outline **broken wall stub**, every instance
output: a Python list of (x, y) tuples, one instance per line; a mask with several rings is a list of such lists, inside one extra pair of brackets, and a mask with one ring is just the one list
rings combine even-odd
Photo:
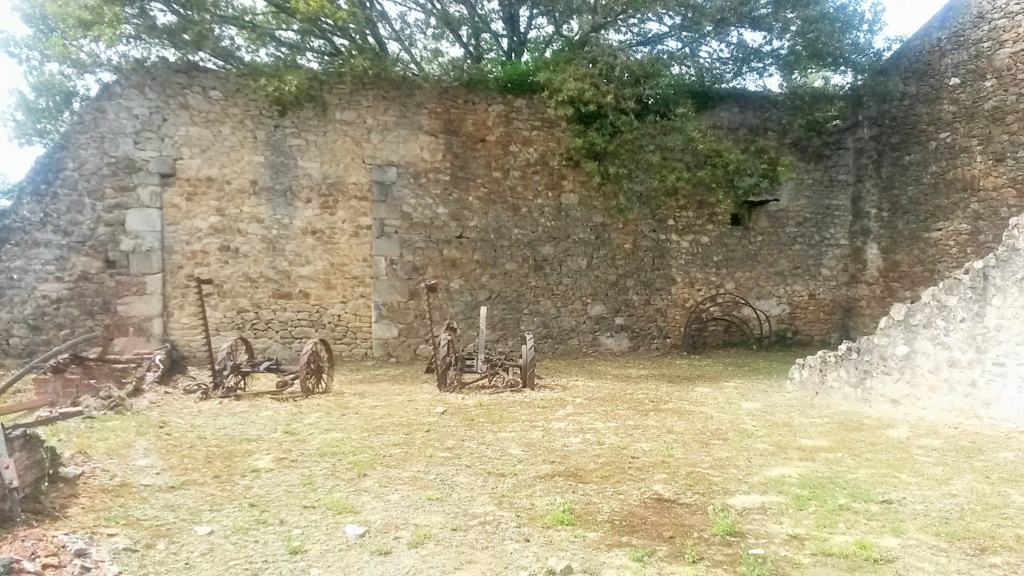
[(96, 100), (86, 105), (66, 133), (36, 164), (25, 180), (25, 189), (10, 207), (0, 212), (0, 346), (0, 357), (26, 358), (86, 332), (105, 331), (122, 349), (148, 348), (163, 338), (163, 278), (161, 193), (173, 175), (174, 149), (158, 134), (162, 119), (143, 90), (114, 85), (105, 88)]
[(966, 265), (961, 271), (922, 293), (918, 302), (911, 304), (897, 303), (881, 321), (875, 333), (842, 345), (837, 351), (825, 351), (797, 362), (790, 372), (790, 381), (813, 390), (931, 410), (941, 416), (971, 416), (997, 420), (1019, 427), (1024, 420), (1024, 304), (1024, 216), (1012, 220), (1000, 246), (985, 258)]
[(17, 472), (19, 501), (16, 506), (14, 496), (4, 483), (0, 481), (0, 520), (9, 521), (16, 519), (16, 510), (20, 510), (22, 499), (38, 496), (49, 480), (58, 471), (60, 464), (59, 453), (52, 447), (47, 445), (39, 435), (29, 430), (17, 430), (6, 433), (7, 450)]

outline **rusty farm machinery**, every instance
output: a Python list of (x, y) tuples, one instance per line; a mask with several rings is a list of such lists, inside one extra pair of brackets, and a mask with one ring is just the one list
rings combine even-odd
[[(200, 314), (212, 379), (211, 385), (200, 385), (186, 391), (198, 393), (201, 397), (233, 397), (265, 395), (280, 399), (295, 398), (330, 392), (334, 377), (334, 358), (332, 348), (326, 339), (312, 339), (307, 342), (300, 353), (298, 366), (286, 366), (276, 358), (257, 358), (250, 342), (245, 337), (234, 337), (223, 343), (218, 352), (214, 354), (206, 310), (203, 286), (213, 285), (212, 280), (196, 277), (194, 281), (200, 309)], [(254, 376), (259, 374), (270, 374), (278, 376), (273, 389), (256, 391), (250, 389)], [(297, 383), (299, 392), (289, 392)]]
[(529, 332), (524, 333), (519, 356), (515, 355), (512, 351), (498, 352), (487, 347), (487, 307), (480, 307), (480, 323), (475, 349), (462, 349), (459, 344), (459, 330), (455, 321), (449, 318), (441, 330), (437, 332), (435, 321), (435, 300), (438, 296), (439, 286), (437, 281), (427, 281), (424, 286), (426, 295), (432, 347), (432, 355), (426, 371), (434, 375), (438, 389), (443, 392), (459, 392), (475, 387), (498, 392), (535, 389), (537, 381), (536, 366), (537, 362), (536, 349), (533, 334)]
[(754, 349), (761, 348), (772, 339), (773, 327), (771, 320), (767, 313), (753, 305), (749, 300), (733, 293), (723, 292), (709, 296), (697, 303), (688, 314), (683, 335), (683, 344), (685, 352), (689, 354), (697, 354), (711, 347), (742, 343)]

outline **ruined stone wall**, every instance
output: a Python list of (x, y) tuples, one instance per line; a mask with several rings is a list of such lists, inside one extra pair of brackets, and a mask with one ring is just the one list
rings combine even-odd
[[(391, 127), (384, 105), (358, 101), (347, 111), (352, 117), (336, 118), (332, 112), (315, 108), (283, 117), (244, 92), (244, 85), (221, 75), (178, 71), (159, 77), (168, 122), (164, 130), (176, 143), (179, 154), (175, 183), (165, 194), (168, 283), (167, 312), (169, 337), (188, 354), (194, 356), (203, 346), (193, 279), (196, 275), (214, 280), (207, 303), (215, 345), (228, 336), (241, 335), (251, 339), (258, 352), (292, 359), (306, 340), (320, 335), (330, 340), (338, 357), (368, 356), (371, 345), (370, 215), (369, 184), (373, 149), (395, 150), (406, 134)], [(385, 145), (372, 139), (374, 133), (392, 137)]]
[(257, 349), (288, 357), (313, 335), (327, 336), (342, 357), (373, 355), (407, 359), (427, 349), (423, 280), (440, 279), (445, 303), (472, 339), (479, 305), (489, 305), (491, 335), (513, 345), (522, 331), (533, 330), (545, 351), (664, 346), (679, 338), (688, 308), (703, 296), (726, 289), (744, 293), (805, 341), (837, 340), (843, 304), (848, 201), (821, 168), (803, 165), (777, 202), (759, 214), (749, 227), (732, 227), (726, 205), (693, 203), (653, 209), (648, 217), (624, 218), (587, 190), (584, 178), (563, 162), (562, 121), (536, 101), (461, 91), (338, 89), (319, 107), (280, 116), (246, 95), (242, 84), (212, 73), (180, 73), (165, 91), (166, 128), (179, 153), (174, 182), (165, 194), (169, 337), (193, 355), (201, 348), (190, 279), (196, 274), (217, 280), (209, 306), (216, 339), (239, 333), (255, 341)]
[(123, 347), (145, 346), (164, 338), (160, 192), (168, 182), (170, 152), (156, 132), (162, 117), (150, 109), (142, 93), (116, 86), (107, 87), (95, 101), (87, 105), (60, 141), (39, 160), (25, 181), (25, 189), (10, 207), (0, 212), (0, 357), (22, 358), (48, 349), (74, 337), (102, 328)]
[(797, 362), (790, 372), (790, 381), (810, 389), (894, 403), (913, 408), (929, 408), (941, 415), (969, 415), (996, 419), (1019, 426), (1024, 422), (1024, 308), (1024, 216), (1013, 220), (998, 249), (984, 258), (967, 265), (958, 273), (922, 293), (919, 301), (913, 304), (897, 303), (880, 322), (874, 334), (843, 344), (837, 352), (825, 351)]
[(1024, 1), (1018, 0), (955, 0), (892, 57), (883, 76), (893, 80), (898, 92), (879, 106), (864, 111), (864, 121), (851, 131), (851, 199), (853, 211), (850, 239), (854, 248), (851, 276), (858, 279), (852, 332), (867, 334), (893, 303), (913, 299), (924, 289), (963, 265), (991, 251), (998, 243), (1007, 221), (1024, 207), (1024, 116), (1020, 113), (1021, 90), (1024, 85)]
[[(56, 179), (24, 197), (14, 214), (35, 213), (40, 226), (87, 238), (75, 244), (53, 243), (55, 236), (6, 225), (5, 265), (11, 270), (1, 310), (20, 331), (15, 344), (52, 345), (69, 326), (129, 323), (148, 338), (164, 335), (195, 360), (203, 349), (193, 281), (196, 276), (214, 279), (207, 303), (216, 345), (232, 335), (245, 335), (262, 352), (293, 359), (306, 338), (326, 336), (342, 358), (372, 355), (406, 359), (426, 350), (423, 280), (441, 279), (445, 303), (472, 338), (478, 306), (489, 305), (493, 335), (513, 343), (523, 330), (533, 330), (543, 351), (646, 348), (678, 345), (687, 310), (700, 298), (722, 290), (739, 292), (767, 310), (776, 322), (804, 341), (836, 341), (846, 306), (849, 201), (830, 164), (798, 163), (778, 202), (758, 210), (748, 227), (730, 226), (730, 209), (723, 203), (689, 201), (653, 207), (626, 218), (606, 205), (563, 158), (564, 124), (538, 101), (458, 90), (337, 88), (316, 105), (283, 114), (265, 107), (238, 78), (210, 71), (158, 68), (109, 88), (83, 112), (58, 163), (36, 171)], [(88, 276), (65, 273), (67, 259), (82, 251), (94, 255)], [(20, 355), (29, 350), (7, 343), (3, 354)], [(52, 278), (53, 299), (38, 298)]]
[[(542, 350), (619, 350), (679, 346), (688, 311), (698, 300), (725, 289), (745, 295), (770, 314), (779, 327), (807, 343), (838, 339), (846, 298), (844, 269), (849, 206), (842, 187), (831, 186), (819, 167), (800, 166), (796, 178), (778, 193), (780, 201), (758, 210), (747, 227), (730, 226), (730, 209), (724, 205), (687, 201), (659, 206), (640, 217), (624, 218), (587, 190), (580, 177), (551, 162), (559, 157), (556, 141), (518, 157), (501, 155), (501, 150), (524, 148), (517, 131), (496, 130), (482, 122), (477, 126), (450, 118), (452, 173), (398, 169), (376, 184), (375, 211), (394, 217), (382, 223), (374, 272), (410, 285), (423, 277), (447, 279), (441, 299), (463, 330), (463, 344), (475, 340), (478, 306), (488, 305), (488, 331), (505, 346), (515, 350), (523, 331), (533, 331)], [(423, 317), (419, 297), (406, 302), (382, 301), (377, 308), (381, 331), (395, 338), (387, 343), (388, 351), (401, 357), (424, 343), (425, 333), (409, 322)], [(523, 168), (522, 156), (537, 164)], [(479, 158), (499, 159), (488, 165)]]

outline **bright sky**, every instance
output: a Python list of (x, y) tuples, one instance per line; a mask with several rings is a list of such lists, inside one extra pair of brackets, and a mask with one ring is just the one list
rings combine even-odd
[[(925, 24), (948, 0), (883, 0), (887, 7), (887, 14), (889, 25), (887, 32), (893, 36), (908, 36)], [(13, 181), (21, 179), (41, 152), (39, 149), (21, 148), (10, 141), (6, 126), (0, 126), (0, 173)], [(7, 108), (11, 100), (10, 92), (24, 83), (17, 66), (4, 56), (0, 55), (0, 110)], [(21, 25), (11, 14), (8, 0), (0, 0), (0, 29), (16, 29)]]

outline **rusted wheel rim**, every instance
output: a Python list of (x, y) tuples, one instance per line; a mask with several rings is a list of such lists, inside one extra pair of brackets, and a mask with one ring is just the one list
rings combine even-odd
[(236, 337), (225, 342), (218, 351), (216, 359), (216, 368), (221, 378), (222, 387), (233, 387), (237, 390), (244, 391), (248, 389), (248, 382), (250, 375), (237, 373), (232, 369), (236, 364), (254, 361), (255, 355), (251, 344), (245, 337)]
[(299, 383), (301, 391), (305, 394), (320, 394), (329, 392), (333, 383), (334, 365), (333, 352), (328, 342), (324, 339), (315, 339), (308, 342), (304, 347), (300, 356), (299, 365)]

